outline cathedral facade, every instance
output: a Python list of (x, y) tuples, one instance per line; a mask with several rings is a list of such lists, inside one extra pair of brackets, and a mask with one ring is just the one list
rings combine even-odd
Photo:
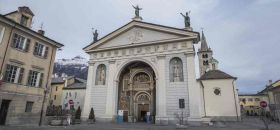
[[(114, 121), (121, 110), (124, 122), (142, 122), (146, 120), (145, 116), (150, 115), (153, 122), (157, 124), (176, 124), (181, 116), (186, 122), (205, 122), (213, 120), (238, 120), (240, 115), (234, 82), (236, 78), (216, 69), (218, 61), (212, 57), (212, 51), (207, 45), (204, 34), (200, 39), (200, 34), (194, 31), (189, 27), (182, 29), (144, 22), (139, 17), (132, 20), (132, 21), (109, 34), (85, 47), (84, 51), (90, 55), (87, 85), (84, 108), (82, 112), (82, 118), (87, 120), (91, 107), (95, 112), (96, 121)], [(195, 55), (198, 54), (200, 64), (201, 77), (197, 80), (195, 69)], [(206, 45), (197, 52), (195, 50), (194, 45), (200, 42)], [(221, 107), (216, 109), (217, 104)], [(226, 105), (230, 107), (223, 107)]]

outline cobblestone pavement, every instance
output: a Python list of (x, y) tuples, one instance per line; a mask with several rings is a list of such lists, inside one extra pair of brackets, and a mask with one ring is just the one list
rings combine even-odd
[[(161, 126), (152, 124), (138, 123), (125, 123), (121, 124), (109, 123), (98, 123), (94, 124), (83, 124), (67, 126), (44, 126), (40, 127), (36, 126), (0, 126), (0, 130), (175, 130), (176, 126), (172, 125), (166, 126)], [(263, 127), (263, 123), (257, 118), (246, 118), (241, 122), (217, 122), (212, 126), (188, 126), (187, 130), (258, 130)], [(275, 130), (280, 130), (280, 124), (278, 123), (274, 123), (270, 124), (270, 128), (271, 128)]]

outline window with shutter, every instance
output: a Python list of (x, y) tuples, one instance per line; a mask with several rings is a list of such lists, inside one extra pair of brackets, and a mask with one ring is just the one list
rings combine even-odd
[(14, 33), (12, 42), (11, 46), (14, 48), (25, 51), (26, 44), (28, 41), (26, 38), (18, 34)]
[(15, 83), (21, 83), (21, 81), (23, 77), (24, 69), (17, 66), (12, 65), (8, 64), (7, 63), (5, 74), (4, 79), (6, 82)]
[(37, 55), (39, 56), (43, 56), (43, 51), (44, 53), (43, 49), (44, 51), (44, 46), (41, 44), (39, 44), (38, 46), (38, 50), (37, 53), (38, 51)]
[(27, 26), (27, 23), (29, 18), (26, 16), (22, 15), (20, 23), (22, 25)]
[(33, 54), (37, 56), (43, 57), (46, 58), (48, 54), (49, 49), (50, 48), (46, 46), (37, 42), (36, 41)]
[(36, 71), (30, 70), (29, 73), (28, 82), (28, 86), (35, 87), (42, 87), (43, 77), (44, 79), (44, 74)]

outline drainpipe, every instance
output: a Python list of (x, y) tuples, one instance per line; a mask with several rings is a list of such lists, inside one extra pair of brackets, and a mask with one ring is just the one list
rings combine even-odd
[(233, 79), (232, 84), (233, 88), (234, 100), (235, 107), (236, 113), (237, 121), (239, 121), (238, 111), (237, 108), (236, 95), (234, 87), (234, 83), (235, 79)]
[(40, 127), (42, 124), (42, 120), (44, 111), (44, 107), (46, 98), (46, 94), (48, 93), (48, 89), (49, 77), (51, 69), (51, 64), (53, 59), (54, 49), (56, 48), (53, 48), (51, 52), (51, 58), (49, 64), (49, 69), (47, 75), (47, 79), (46, 86), (44, 90), (43, 100), (41, 108), (40, 116), (39, 125)]

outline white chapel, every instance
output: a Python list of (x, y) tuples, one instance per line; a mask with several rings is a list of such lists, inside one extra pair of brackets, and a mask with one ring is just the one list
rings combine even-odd
[[(177, 28), (144, 22), (140, 16), (136, 7), (135, 17), (132, 21), (103, 37), (97, 40), (96, 34), (93, 42), (84, 48), (85, 52), (90, 55), (85, 102), (82, 112), (82, 118), (86, 120), (89, 115), (90, 109), (94, 108), (95, 116), (97, 121), (115, 121), (120, 109), (123, 113), (123, 122), (143, 122), (147, 114), (151, 116), (154, 123), (159, 124), (176, 124), (178, 121), (178, 117), (183, 116), (185, 121), (189, 123), (199, 123), (218, 120), (225, 121), (238, 121), (240, 118), (240, 111), (238, 103), (238, 98), (235, 84), (236, 78), (218, 69), (218, 61), (213, 58), (213, 53), (212, 49), (208, 47), (206, 39), (203, 32), (200, 38), (200, 33), (193, 31), (190, 25), (188, 14), (184, 15), (185, 21), (185, 28)], [(199, 67), (200, 75), (198, 79), (196, 78), (195, 61), (195, 55), (197, 55), (199, 60)], [(196, 52), (194, 45), (200, 43), (201, 47)]]

